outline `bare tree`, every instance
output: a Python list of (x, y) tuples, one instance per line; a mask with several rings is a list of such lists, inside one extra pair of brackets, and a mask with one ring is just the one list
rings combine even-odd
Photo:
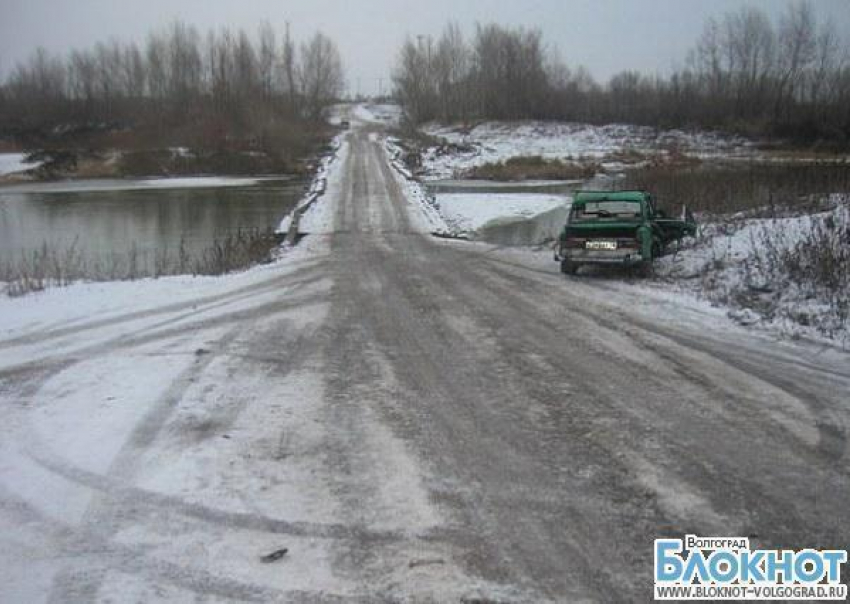
[(733, 82), (735, 86), (736, 106), (739, 113), (751, 116), (764, 106), (769, 80), (774, 63), (775, 35), (769, 20), (764, 12), (754, 7), (744, 7), (738, 11), (727, 14), (724, 20), (727, 59)]
[[(298, 54), (287, 23), (285, 35), (279, 37), (268, 23), (262, 23), (254, 37), (241, 30), (224, 29), (207, 32), (203, 39), (195, 28), (178, 20), (161, 29), (150, 33), (143, 48), (115, 40), (98, 43), (87, 49), (72, 50), (63, 58), (38, 49), (28, 60), (20, 62), (0, 84), (0, 133), (26, 133), (37, 138), (62, 131), (70, 138), (84, 131), (88, 142), (114, 140), (112, 136), (100, 138), (95, 132), (118, 125), (139, 127), (141, 141), (151, 135), (167, 140), (179, 140), (219, 150), (226, 156), (235, 149), (259, 148), (285, 165), (311, 150), (316, 128), (299, 123), (321, 118), (324, 108), (339, 96), (343, 87), (342, 63), (335, 44), (326, 36), (317, 33)], [(73, 126), (56, 131), (56, 124)]]
[(40, 47), (30, 57), (26, 63), (17, 65), (10, 75), (6, 85), (6, 93), (12, 103), (21, 108), (21, 117), (28, 122), (36, 121), (41, 119), (53, 121), (57, 116), (67, 92), (67, 78), (63, 62)]
[(232, 100), (231, 88), (233, 68), (232, 64), (233, 50), (233, 42), (231, 34), (228, 30), (223, 30), (219, 35), (209, 31), (207, 38), (207, 77), (211, 95), (215, 109), (221, 113), (225, 113), (231, 108)]
[(546, 55), (540, 30), (510, 29), (494, 24), (477, 27), (472, 49), (472, 75), (480, 112), (489, 116), (501, 119), (513, 119), (542, 116), (549, 87), (546, 77), (545, 60)]
[(201, 90), (201, 56), (199, 46), (199, 35), (196, 29), (179, 22), (175, 22), (171, 25), (168, 35), (168, 94), (173, 103), (173, 109), (178, 113), (185, 113), (199, 94)]
[(133, 42), (123, 50), (123, 87), (127, 96), (132, 99), (139, 100), (143, 98), (145, 93), (146, 79), (147, 75), (146, 68), (142, 54), (135, 44)]
[(271, 99), (273, 91), (275, 65), (276, 61), (276, 40), (274, 31), (268, 22), (265, 22), (260, 25), (259, 35), (258, 65), (257, 63), (260, 92), (264, 101)]
[(72, 99), (85, 101), (87, 109), (91, 110), (96, 100), (97, 72), (95, 61), (91, 53), (84, 51), (73, 50), (70, 55), (68, 65), (69, 92)]
[(108, 43), (99, 43), (94, 46), (94, 54), (98, 89), (97, 93), (100, 103), (100, 114), (108, 120), (115, 119), (115, 104), (120, 101), (122, 95), (121, 82), (119, 77), (122, 61), (122, 51), (117, 41), (113, 40)]
[(160, 108), (168, 92), (169, 70), (167, 44), (166, 40), (159, 34), (152, 34), (148, 37), (146, 49), (146, 54), (148, 78), (148, 92), (150, 96), (155, 102)]
[(402, 105), (409, 120), (414, 123), (418, 123), (436, 118), (438, 111), (438, 94), (436, 77), (433, 60), (433, 42), (430, 37), (420, 36), (416, 42), (408, 38), (403, 45), (393, 73), (393, 80), (397, 96)]
[(470, 58), (470, 51), (466, 44), (460, 27), (455, 23), (449, 23), (444, 30), (438, 42), (433, 67), (435, 74), (437, 93), (440, 103), (440, 115), (443, 120), (449, 121), (458, 118), (466, 122), (470, 110), (469, 93), (468, 89), (471, 63)]
[(233, 77), (235, 94), (239, 101), (240, 108), (246, 107), (248, 101), (259, 93), (259, 72), (256, 52), (250, 39), (246, 32), (239, 30), (233, 50), (234, 54), (233, 65), (234, 70)]
[(344, 87), (344, 79), (341, 58), (334, 42), (321, 32), (317, 32), (310, 41), (302, 45), (300, 79), (302, 92), (307, 105), (308, 116), (313, 120), (319, 120), (328, 106), (338, 99)]
[(281, 61), (285, 84), (285, 89), (288, 101), (288, 108), (291, 114), (297, 113), (298, 105), (297, 96), (298, 94), (296, 80), (296, 65), (295, 46), (292, 40), (290, 32), (290, 24), (287, 22), (285, 30), (285, 35), (282, 47)]
[(720, 25), (716, 19), (709, 17), (695, 48), (691, 51), (688, 61), (694, 72), (695, 85), (699, 88), (704, 96), (712, 100), (701, 107), (710, 122), (719, 122), (728, 110), (727, 98), (730, 84), (730, 71), (724, 67), (724, 56), (729, 57), (724, 48), (725, 44), (724, 36)]
[(775, 97), (775, 115), (778, 120), (787, 116), (800, 88), (798, 84), (803, 73), (809, 69), (815, 58), (816, 46), (816, 26), (814, 14), (810, 4), (801, 1), (790, 5), (787, 12), (781, 19), (778, 32), (777, 75), (777, 89)]
[(810, 71), (807, 78), (808, 88), (806, 96), (806, 101), (823, 106), (838, 102), (835, 93), (841, 81), (840, 75), (845, 69), (848, 64), (848, 56), (846, 52), (842, 57), (838, 35), (832, 22), (825, 22), (821, 28), (816, 40)]

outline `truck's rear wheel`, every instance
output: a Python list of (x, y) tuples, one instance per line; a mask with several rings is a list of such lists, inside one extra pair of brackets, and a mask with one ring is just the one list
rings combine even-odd
[(578, 265), (574, 263), (567, 259), (563, 259), (561, 262), (561, 273), (569, 275), (575, 275), (578, 269)]
[(636, 267), (637, 275), (643, 278), (648, 278), (654, 276), (654, 264), (652, 260), (646, 260), (639, 263)]
[(652, 245), (652, 256), (653, 260), (662, 256), (664, 252), (664, 249), (660, 242), (656, 241)]

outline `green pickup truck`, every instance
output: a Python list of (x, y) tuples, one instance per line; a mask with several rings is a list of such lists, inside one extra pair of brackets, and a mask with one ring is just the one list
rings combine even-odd
[(575, 195), (567, 221), (557, 244), (555, 259), (561, 263), (561, 272), (573, 275), (582, 264), (604, 264), (648, 268), (654, 259), (664, 254), (669, 243), (696, 234), (696, 224), (692, 215), (683, 207), (681, 217), (677, 219), (669, 218), (664, 211), (656, 208), (651, 195), (644, 191), (578, 191)]

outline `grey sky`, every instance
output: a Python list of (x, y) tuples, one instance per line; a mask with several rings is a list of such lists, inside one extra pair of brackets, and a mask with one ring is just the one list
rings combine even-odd
[[(559, 0), (299, 0), (0, 0), (0, 70), (5, 74), (11, 65), (41, 45), (54, 52), (88, 45), (111, 37), (142, 42), (147, 32), (177, 18), (203, 29), (228, 25), (254, 31), (262, 19), (281, 29), (288, 20), (297, 39), (302, 39), (319, 28), (337, 41), (345, 62), (351, 91), (375, 92), (381, 77), (385, 86), (397, 50), (406, 35), (438, 34), (447, 20), (455, 20), (467, 31), (472, 31), (476, 21), (541, 27), (547, 42), (557, 47), (570, 65), (585, 64), (597, 78), (604, 78), (621, 69), (636, 69), (651, 73), (664, 73), (680, 63), (698, 35), (706, 18), (747, 4), (761, 7), (776, 17), (789, 2), (783, 0)], [(845, 38), (850, 37), (850, 0), (815, 0), (813, 4), (820, 18), (833, 20)]]

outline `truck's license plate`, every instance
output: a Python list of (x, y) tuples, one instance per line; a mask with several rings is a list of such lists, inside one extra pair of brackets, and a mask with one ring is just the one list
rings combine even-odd
[(617, 250), (617, 245), (615, 241), (600, 241), (586, 241), (586, 249), (601, 250)]

